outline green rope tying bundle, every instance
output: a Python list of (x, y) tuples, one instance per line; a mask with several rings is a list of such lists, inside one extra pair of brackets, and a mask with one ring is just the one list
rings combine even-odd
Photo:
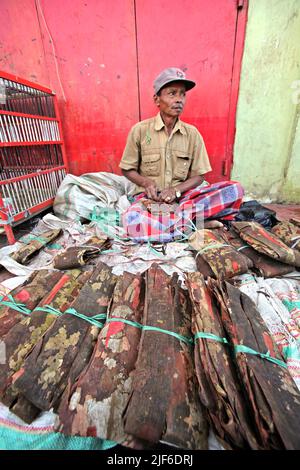
[(184, 342), (189, 345), (194, 343), (193, 338), (187, 337), (184, 336), (171, 331), (152, 326), (143, 325), (137, 322), (132, 321), (124, 319), (120, 317), (114, 317), (107, 319), (106, 323), (115, 322), (121, 322), (140, 329), (146, 331), (152, 331), (161, 332), (176, 338), (177, 339)]
[[(282, 367), (287, 368), (287, 365), (282, 361), (271, 356), (269, 351), (266, 352), (268, 353), (263, 353), (253, 350), (253, 349), (241, 344), (237, 345), (233, 345), (234, 352), (235, 354), (242, 353), (250, 354), (259, 356), (260, 357), (276, 364)], [(199, 332), (194, 335), (195, 340), (199, 338), (215, 340), (215, 341), (230, 345), (230, 344), (226, 338), (217, 336), (213, 334), (209, 333), (201, 332)]]
[(229, 344), (227, 339), (225, 338), (220, 337), (216, 335), (209, 333), (201, 332), (199, 332), (194, 335), (195, 340), (199, 338), (206, 339), (210, 339), (219, 342), (227, 344)]
[(31, 311), (31, 310), (26, 307), (25, 304), (16, 302), (12, 296), (12, 295), (9, 294), (5, 296), (6, 298), (7, 296), (8, 300), (2, 300), (4, 299), (4, 295), (0, 297), (0, 302), (1, 304), (13, 309), (17, 311), (26, 315), (30, 315)]
[(18, 241), (20, 241), (25, 244), (27, 244), (34, 240), (38, 241), (43, 244), (43, 245), (48, 243), (49, 241), (46, 239), (42, 237), (32, 235), (28, 234), (30, 235), (27, 235), (21, 239)]
[[(119, 317), (106, 318), (106, 314), (99, 314), (89, 317), (79, 312), (73, 308), (69, 308), (63, 313), (49, 305), (45, 305), (42, 307), (37, 307), (34, 311), (42, 311), (59, 316), (66, 314), (71, 314), (87, 322), (100, 328), (101, 328), (105, 325), (97, 320), (106, 320), (106, 324), (113, 322), (121, 322), (145, 331), (154, 331), (163, 333), (171, 336), (189, 345), (194, 344), (198, 338), (212, 340), (230, 345), (228, 341), (225, 337), (220, 337), (211, 333), (203, 332), (197, 332), (194, 336), (194, 338), (184, 336), (169, 330), (164, 329), (157, 327), (145, 325)], [(262, 353), (254, 350), (244, 345), (240, 344), (238, 345), (234, 345), (234, 354), (243, 353), (256, 355), (263, 359), (265, 359), (282, 367), (287, 368), (287, 365), (282, 361), (271, 356), (269, 351), (266, 353)], [(26, 315), (30, 315), (32, 310), (26, 308), (25, 304), (15, 302), (14, 298), (10, 295), (7, 295), (8, 300), (4, 300), (3, 296), (0, 297), (0, 303)]]
[(106, 314), (98, 314), (91, 317), (89, 317), (77, 311), (73, 308), (68, 308), (65, 312), (61, 312), (58, 310), (49, 305), (45, 305), (42, 307), (38, 307), (34, 310), (37, 311), (43, 311), (47, 313), (53, 314), (57, 316), (61, 316), (66, 314), (70, 314), (75, 316), (83, 320), (87, 321), (87, 322), (100, 328), (102, 328), (104, 324), (102, 323), (97, 320), (101, 320), (106, 319)]

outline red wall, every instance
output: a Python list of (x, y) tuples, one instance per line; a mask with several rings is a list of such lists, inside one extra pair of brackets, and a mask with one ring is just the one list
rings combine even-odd
[[(216, 180), (229, 176), (234, 134), (234, 122), (240, 65), (243, 43), (246, 8), (238, 14), (236, 0), (179, 0), (172, 2), (168, 0), (0, 0), (0, 69), (47, 86), (57, 92), (70, 170), (74, 174), (96, 171), (107, 171), (118, 172), (118, 165), (130, 127), (141, 118), (146, 118), (157, 112), (152, 102), (152, 81), (159, 71), (167, 66), (182, 66), (189, 76), (197, 81), (198, 86), (189, 92), (183, 119), (196, 125), (204, 137), (214, 170), (210, 178)], [(242, 28), (236, 28), (242, 22)]]

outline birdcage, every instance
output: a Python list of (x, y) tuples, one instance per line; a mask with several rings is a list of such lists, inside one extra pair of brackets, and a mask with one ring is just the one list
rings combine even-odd
[(51, 90), (15, 76), (0, 71), (0, 224), (4, 229), (10, 244), (15, 242), (12, 227), (17, 224), (51, 206), (58, 188), (67, 172), (67, 165), (56, 96)]

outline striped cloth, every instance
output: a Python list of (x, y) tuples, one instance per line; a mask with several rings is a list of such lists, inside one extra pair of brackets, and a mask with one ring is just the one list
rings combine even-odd
[(174, 206), (174, 211), (163, 213), (163, 206), (161, 214), (154, 214), (148, 211), (140, 200), (146, 197), (145, 193), (138, 194), (133, 203), (124, 213), (122, 219), (123, 226), (128, 236), (136, 242), (147, 242), (151, 241), (166, 242), (170, 242), (177, 238), (182, 237), (183, 232), (187, 233), (191, 226), (192, 220), (199, 228), (204, 219), (215, 218), (226, 220), (232, 220), (237, 213), (241, 204), (244, 192), (240, 183), (233, 181), (224, 181), (218, 183), (202, 185), (183, 193), (178, 206)]

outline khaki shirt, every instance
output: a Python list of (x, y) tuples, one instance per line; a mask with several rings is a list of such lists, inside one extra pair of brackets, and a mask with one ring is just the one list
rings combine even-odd
[[(211, 171), (211, 167), (202, 136), (195, 127), (178, 119), (170, 136), (168, 135), (163, 121), (159, 112), (155, 117), (140, 122), (133, 126), (128, 136), (127, 141), (119, 167), (125, 170), (136, 170), (140, 175), (148, 177), (155, 182), (159, 190), (175, 186), (186, 180), (190, 177), (204, 174)], [(145, 191), (143, 187), (136, 186), (135, 194)]]

